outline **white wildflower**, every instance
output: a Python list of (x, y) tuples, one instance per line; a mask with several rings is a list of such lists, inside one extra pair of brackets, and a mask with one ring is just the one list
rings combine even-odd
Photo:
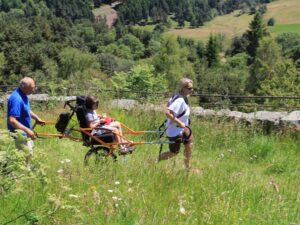
[(107, 191), (111, 193), (114, 191), (110, 189)]
[(116, 181), (115, 184), (118, 185), (121, 183), (118, 181)]
[(64, 172), (63, 169), (59, 169), (58, 171), (57, 169), (57, 173), (59, 173), (59, 174)]
[(59, 162), (62, 164), (64, 164), (66, 162), (63, 160)]
[(180, 207), (179, 212), (184, 215), (186, 214), (186, 211), (184, 207)]
[(114, 196), (111, 198), (116, 201), (117, 199), (118, 201), (118, 197)]
[(67, 163), (70, 163), (72, 161), (69, 159), (65, 159), (66, 164)]
[(78, 195), (70, 194), (69, 193), (69, 197), (72, 198), (76, 198), (76, 199), (80, 197)]

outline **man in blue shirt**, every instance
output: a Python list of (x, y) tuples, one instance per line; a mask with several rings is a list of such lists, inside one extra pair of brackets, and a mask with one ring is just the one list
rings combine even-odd
[[(16, 128), (25, 132), (24, 135), (25, 135), (33, 140), (36, 138), (35, 134), (31, 128), (31, 117), (39, 124), (44, 124), (45, 122), (39, 118), (36, 114), (31, 111), (30, 106), (29, 100), (27, 96), (28, 95), (32, 94), (35, 89), (35, 82), (32, 78), (28, 77), (24, 77), (20, 82), (19, 87), (15, 90), (13, 92), (10, 96), (8, 100), (7, 121), (7, 126), (9, 131), (14, 132)], [(32, 145), (33, 145), (32, 141), (26, 143), (32, 156)], [(16, 147), (20, 146), (19, 142)], [(29, 162), (29, 159), (26, 160)]]

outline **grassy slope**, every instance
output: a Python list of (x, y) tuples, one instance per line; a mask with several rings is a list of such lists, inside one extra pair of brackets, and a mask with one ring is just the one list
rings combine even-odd
[(246, 15), (236, 16), (238, 12), (235, 12), (230, 14), (216, 17), (215, 19), (206, 23), (203, 27), (195, 29), (190, 29), (186, 28), (184, 29), (173, 29), (166, 33), (168, 35), (178, 35), (189, 38), (206, 41), (209, 38), (210, 34), (223, 34), (227, 36), (227, 38), (230, 38), (236, 35), (242, 34), (246, 29), (253, 16)]
[[(228, 15), (220, 16), (209, 22), (205, 23), (205, 26), (197, 29), (173, 29), (168, 32), (167, 35), (178, 35), (189, 38), (206, 41), (211, 33), (214, 34), (226, 34), (227, 39), (231, 39), (235, 35), (239, 35), (246, 31), (250, 22), (254, 16), (244, 15), (237, 17), (237, 11)], [(270, 18), (274, 16), (276, 22), (274, 27), (270, 29), (270, 32), (278, 33), (287, 32), (300, 32), (299, 26), (300, 26), (300, 0), (278, 0), (269, 4), (268, 5), (268, 10), (264, 17), (266, 21)]]
[[(240, 125), (225, 122), (216, 124), (215, 121), (203, 121), (194, 117), (192, 127), (195, 135), (194, 166), (204, 169), (204, 177), (188, 176), (182, 167), (182, 152), (175, 158), (165, 162), (155, 163), (158, 152), (158, 146), (152, 145), (142, 145), (131, 155), (127, 157), (122, 157), (115, 163), (110, 160), (100, 165), (83, 166), (82, 159), (87, 149), (79, 143), (66, 140), (52, 139), (41, 139), (36, 141), (36, 159), (44, 163), (49, 184), (43, 187), (39, 182), (26, 184), (27, 189), (12, 193), (6, 198), (0, 198), (0, 205), (6, 205), (0, 209), (0, 224), (16, 217), (26, 211), (35, 209), (32, 215), (38, 218), (42, 224), (198, 224), (300, 224), (299, 205), (300, 182), (299, 143), (299, 137), (271, 135), (265, 137), (251, 128), (246, 128)], [(112, 115), (132, 127), (140, 130), (156, 128), (163, 119), (161, 114), (153, 113), (146, 114), (141, 112), (111, 111)], [(20, 218), (16, 224), (25, 224), (24, 218)], [(50, 195), (56, 202), (48, 201)], [(58, 169), (63, 169), (64, 173), (58, 173)], [(66, 159), (71, 160), (67, 164)]]
[(100, 16), (104, 17), (111, 13), (113, 11), (115, 11), (108, 5), (103, 5), (102, 7), (93, 9), (93, 13), (95, 17), (99, 17)]

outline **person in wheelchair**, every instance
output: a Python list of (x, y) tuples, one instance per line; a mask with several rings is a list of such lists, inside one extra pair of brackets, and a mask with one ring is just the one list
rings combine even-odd
[[(88, 127), (93, 129), (91, 134), (94, 135), (102, 135), (100, 134), (111, 132), (115, 134), (116, 141), (119, 143), (125, 142), (122, 139), (123, 134), (122, 132), (122, 128), (120, 122), (116, 121), (112, 118), (105, 115), (98, 115), (96, 111), (98, 107), (99, 102), (95, 96), (90, 95), (86, 97), (85, 102), (86, 107), (87, 111), (86, 118)], [(120, 148), (119, 150), (121, 154), (125, 154), (130, 152), (133, 151), (132, 145), (131, 147), (130, 144), (120, 144)], [(100, 129), (95, 129), (97, 128), (102, 128)]]

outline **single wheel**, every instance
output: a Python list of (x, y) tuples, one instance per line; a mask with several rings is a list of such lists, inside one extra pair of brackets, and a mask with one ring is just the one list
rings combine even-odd
[[(92, 147), (86, 154), (84, 158), (84, 164), (87, 165), (90, 163), (93, 163), (98, 164), (105, 161), (106, 160), (108, 156), (109, 150), (107, 147), (102, 146), (98, 146), (96, 147)], [(117, 157), (114, 153), (111, 155), (114, 160), (115, 162), (117, 158)]]

